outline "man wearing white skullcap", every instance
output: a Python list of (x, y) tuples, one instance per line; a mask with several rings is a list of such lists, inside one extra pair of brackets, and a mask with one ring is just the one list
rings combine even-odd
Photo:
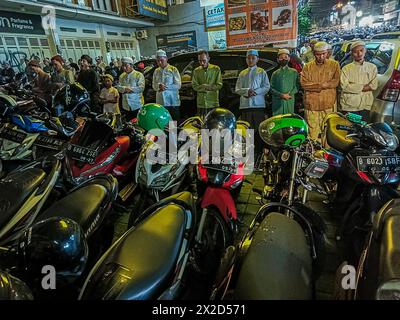
[(340, 67), (337, 61), (327, 59), (327, 56), (329, 47), (326, 42), (317, 42), (314, 47), (314, 52), (315, 60), (306, 64), (302, 72), (300, 80), (304, 91), (304, 100), (305, 118), (308, 124), (310, 137), (315, 140), (320, 140), (320, 136), (323, 120), (327, 114), (335, 111), (337, 104), (337, 96), (336, 89), (339, 85), (340, 71)]
[(168, 63), (168, 58), (166, 52), (162, 50), (158, 50), (156, 53), (156, 60), (159, 67), (154, 71), (152, 85), (153, 89), (156, 93), (156, 103), (162, 105), (168, 109), (173, 120), (178, 121), (180, 120), (180, 115), (179, 108), (181, 104), (179, 94), (179, 90), (181, 87), (181, 77), (179, 72), (177, 68), (173, 66)]
[(277, 61), (280, 66), (280, 68), (273, 73), (271, 80), (272, 104), (272, 112), (273, 116), (283, 114), (294, 113), (295, 99), (295, 95), (298, 91), (299, 81), (299, 77), (298, 72), (294, 69), (288, 66), (290, 59), (290, 54), (289, 50), (285, 49), (280, 49), (278, 52), (278, 57)]
[(118, 91), (122, 94), (122, 108), (128, 112), (128, 117), (132, 118), (136, 116), (143, 104), (143, 93), (145, 86), (145, 80), (143, 74), (133, 69), (134, 62), (132, 58), (128, 57), (125, 57), (121, 59), (122, 65), (123, 72), (119, 79), (119, 84), (117, 87)]
[(378, 75), (377, 67), (373, 64), (365, 61), (366, 48), (364, 41), (356, 41), (350, 46), (353, 62), (343, 67), (340, 79), (341, 90), (340, 100), (340, 104), (342, 111), (356, 113), (362, 116), (364, 121), (369, 122), (369, 113), (374, 100), (373, 91), (377, 89), (378, 85), (377, 75)]
[(265, 96), (270, 88), (270, 83), (266, 71), (262, 68), (257, 66), (259, 55), (258, 51), (254, 49), (249, 49), (246, 54), (246, 62), (249, 67), (241, 71), (236, 82), (235, 93), (240, 95), (240, 105), (241, 119), (250, 123), (251, 128), (255, 130), (255, 150), (258, 154), (262, 149), (263, 143), (258, 133), (259, 124), (265, 119), (266, 109)]

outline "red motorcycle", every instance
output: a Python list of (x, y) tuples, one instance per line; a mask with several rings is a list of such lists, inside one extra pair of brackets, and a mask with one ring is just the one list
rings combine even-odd
[[(200, 205), (202, 212), (200, 216), (199, 227), (196, 236), (197, 242), (202, 244), (203, 246), (209, 244), (210, 248), (220, 248), (216, 251), (212, 251), (218, 253), (219, 257), (213, 257), (214, 262), (221, 258), (224, 251), (227, 247), (233, 243), (234, 237), (238, 230), (238, 219), (235, 201), (240, 192), (244, 179), (244, 172), (245, 164), (238, 159), (233, 159), (229, 161), (222, 159), (219, 164), (211, 162), (206, 164), (201, 158), (197, 166), (197, 174), (200, 182), (197, 186), (198, 192), (200, 199)], [(234, 120), (236, 127), (244, 130), (249, 128), (248, 123)], [(217, 108), (216, 113), (217, 118), (221, 112), (221, 118), (226, 118), (225, 112), (231, 114), (228, 110)], [(205, 249), (204, 252), (209, 252)]]
[(119, 116), (110, 113), (106, 113), (86, 121), (84, 125), (72, 138), (66, 148), (66, 152), (64, 172), (67, 182), (73, 185), (77, 185), (94, 176), (101, 174), (111, 174), (118, 179), (119, 187), (119, 198), (123, 203), (132, 195), (136, 188), (134, 181), (134, 170), (139, 153), (143, 143), (143, 130), (137, 127), (134, 123), (130, 122), (123, 125), (119, 125)]

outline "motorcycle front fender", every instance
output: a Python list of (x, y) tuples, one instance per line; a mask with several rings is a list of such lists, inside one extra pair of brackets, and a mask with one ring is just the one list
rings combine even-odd
[(221, 188), (212, 186), (208, 186), (201, 202), (201, 208), (206, 208), (210, 206), (216, 207), (220, 212), (229, 226), (229, 220), (232, 219), (235, 221), (237, 220), (237, 212), (236, 208), (235, 203), (231, 194), (228, 190)]

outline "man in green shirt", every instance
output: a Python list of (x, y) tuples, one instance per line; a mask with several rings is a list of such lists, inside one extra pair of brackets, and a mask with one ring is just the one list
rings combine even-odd
[(207, 51), (201, 50), (198, 54), (198, 59), (200, 66), (196, 68), (193, 72), (192, 81), (192, 85), (193, 89), (197, 92), (197, 104), (198, 114), (203, 117), (210, 111), (214, 108), (219, 107), (219, 91), (222, 87), (223, 84), (222, 81), (221, 71), (219, 67), (215, 65), (209, 63), (210, 58)]
[(287, 67), (290, 60), (290, 54), (289, 50), (285, 49), (280, 49), (278, 52), (278, 63), (281, 67), (273, 73), (271, 80), (272, 104), (272, 112), (273, 116), (283, 114), (294, 113), (295, 99), (295, 95), (298, 91), (299, 85), (299, 77), (298, 73), (295, 69)]

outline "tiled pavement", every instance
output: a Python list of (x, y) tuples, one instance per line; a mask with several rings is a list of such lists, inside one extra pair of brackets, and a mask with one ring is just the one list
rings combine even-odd
[[(333, 293), (335, 271), (339, 264), (335, 239), (335, 233), (338, 223), (330, 215), (326, 205), (323, 203), (324, 197), (318, 194), (310, 193), (308, 196), (308, 200), (307, 204), (322, 216), (327, 225), (327, 234), (328, 242), (325, 266), (325, 270), (319, 278), (316, 285), (317, 299), (332, 299)], [(237, 201), (237, 207), (238, 215), (241, 225), (238, 236), (236, 237), (237, 241), (241, 240), (245, 232), (259, 209), (261, 205), (258, 199), (259, 195), (251, 190), (254, 187), (261, 189), (263, 188), (263, 177), (259, 174), (253, 174), (246, 177)], [(126, 212), (120, 216), (115, 225), (115, 240), (127, 230), (127, 225), (129, 217)]]

